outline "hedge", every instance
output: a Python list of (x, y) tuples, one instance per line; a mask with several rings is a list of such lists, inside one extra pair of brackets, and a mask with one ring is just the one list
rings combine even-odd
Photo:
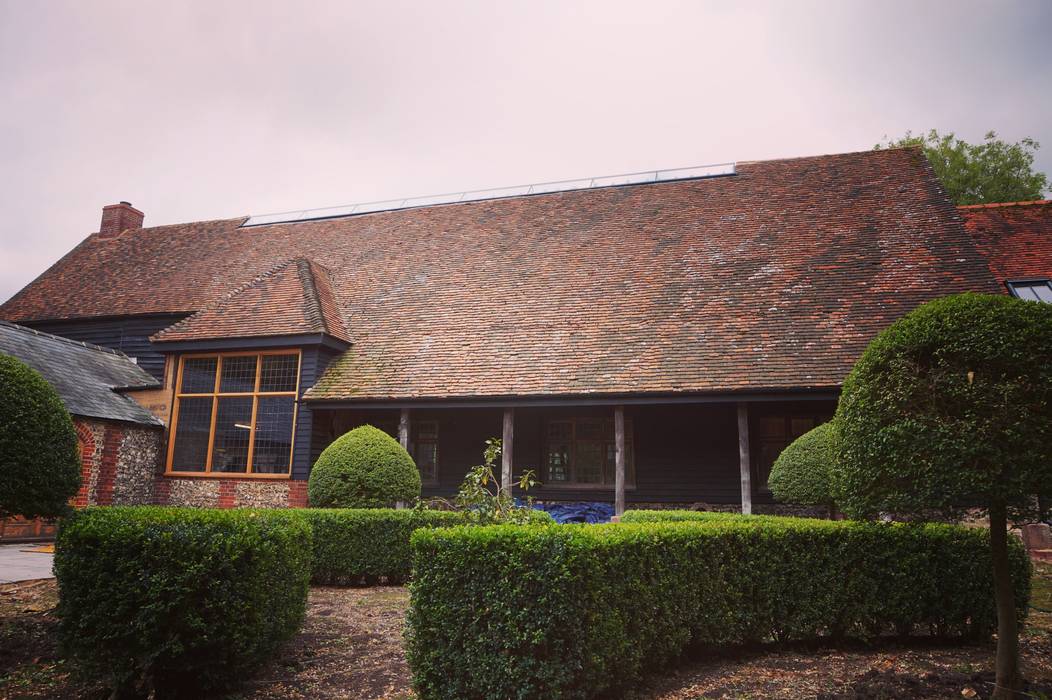
[[(407, 654), (420, 698), (589, 698), (615, 693), (680, 657), (688, 647), (714, 647), (771, 641), (812, 640), (827, 635), (866, 638), (889, 632), (933, 631), (948, 636), (990, 634), (995, 625), (987, 532), (944, 525), (905, 525), (782, 518), (749, 519), (705, 515), (701, 521), (528, 528), (505, 526), (419, 530), (413, 534), (414, 571), (407, 634)], [(1018, 609), (1023, 616), (1029, 589), (1028, 562), (1020, 546), (1011, 551), (1016, 576)]]
[(305, 613), (310, 567), (310, 525), (294, 513), (278, 510), (215, 510), (147, 507), (116, 507), (79, 510), (60, 523), (54, 566), (59, 586), (60, 639), (64, 650), (90, 672), (109, 679), (117, 693), (156, 691), (159, 695), (186, 696), (230, 684), (263, 661), (298, 630)]
[[(449, 511), (401, 509), (322, 509), (308, 508), (295, 511), (308, 520), (314, 530), (311, 583), (326, 585), (374, 585), (384, 578), (388, 584), (404, 583), (409, 577), (412, 566), (410, 536), (416, 529), (448, 527), (466, 524), (464, 513)], [(538, 523), (553, 523), (550, 514), (536, 511), (531, 516), (531, 521)]]

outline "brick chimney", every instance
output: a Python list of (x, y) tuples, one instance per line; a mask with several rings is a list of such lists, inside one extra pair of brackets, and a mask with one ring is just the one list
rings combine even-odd
[(144, 219), (144, 213), (132, 207), (129, 202), (122, 201), (117, 204), (104, 206), (102, 210), (102, 217), (98, 237), (104, 239), (116, 237), (126, 230), (141, 230)]

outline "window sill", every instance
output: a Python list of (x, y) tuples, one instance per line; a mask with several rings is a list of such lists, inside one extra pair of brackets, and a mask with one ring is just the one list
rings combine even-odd
[(249, 479), (272, 480), (290, 480), (292, 475), (288, 473), (276, 474), (250, 473), (214, 472), (201, 472), (167, 471), (162, 474), (166, 477), (185, 478), (208, 479)]

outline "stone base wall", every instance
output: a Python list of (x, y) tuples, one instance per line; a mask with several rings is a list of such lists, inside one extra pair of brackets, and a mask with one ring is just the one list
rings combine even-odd
[(151, 503), (154, 477), (159, 465), (162, 434), (161, 429), (74, 417), (74, 423), (81, 449), (82, 485), (73, 503), (77, 507), (96, 505), (142, 505)]
[(156, 480), (153, 502), (160, 505), (220, 508), (235, 508), (239, 507), (266, 508), (305, 507), (307, 503), (307, 482), (303, 481), (242, 478), (212, 478), (169, 476), (161, 476)]

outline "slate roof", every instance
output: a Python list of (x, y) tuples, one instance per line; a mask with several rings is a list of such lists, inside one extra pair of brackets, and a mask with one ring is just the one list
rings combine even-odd
[(164, 425), (161, 421), (131, 398), (114, 390), (160, 388), (159, 383), (123, 353), (37, 331), (4, 321), (0, 321), (0, 353), (16, 357), (41, 373), (54, 388), (71, 414), (84, 417), (124, 421), (154, 426)]
[(521, 396), (663, 394), (837, 388), (869, 340), (896, 318), (931, 298), (963, 290), (1001, 291), (919, 149), (896, 149), (740, 164), (734, 176), (583, 190), (401, 210), (326, 220), (242, 228), (243, 218), (147, 228), (104, 241), (92, 235), (0, 309), (0, 317), (29, 320), (198, 311), (291, 258), (307, 258), (331, 271), (332, 291), (352, 344), (308, 393), (308, 398), (362, 400)]
[(991, 271), (1002, 285), (1006, 280), (1021, 280), (1029, 278), (1041, 278), (1052, 279), (1052, 199), (1028, 202), (961, 206), (959, 210), (966, 227), (979, 249), (988, 260)]
[(312, 261), (301, 257), (285, 261), (241, 287), (211, 303), (200, 311), (150, 337), (153, 342), (164, 342), (296, 335), (324, 333), (348, 342), (349, 337), (337, 307), (328, 272)]

